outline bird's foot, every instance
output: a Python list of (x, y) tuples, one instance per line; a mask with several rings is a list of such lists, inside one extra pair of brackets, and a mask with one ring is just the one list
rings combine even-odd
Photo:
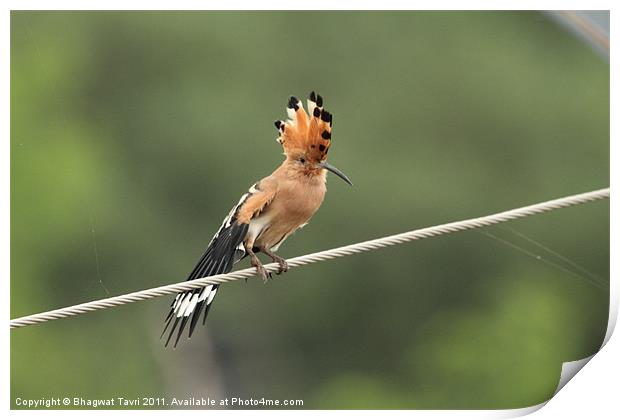
[(265, 283), (269, 282), (267, 281), (272, 278), (272, 274), (268, 272), (267, 271), (257, 257), (256, 260), (252, 259), (252, 266), (256, 268), (257, 272), (258, 275), (263, 279), (264, 283)]
[(275, 273), (279, 275), (284, 272), (288, 271), (289, 266), (288, 265), (287, 261), (283, 258), (270, 251), (268, 248), (262, 247), (261, 251), (272, 259), (272, 261), (278, 263), (279, 267), (278, 271)]
[(275, 273), (278, 275), (284, 272), (288, 271), (288, 265), (287, 261), (283, 258), (274, 254), (272, 258), (274, 262), (278, 263), (279, 267), (278, 271)]

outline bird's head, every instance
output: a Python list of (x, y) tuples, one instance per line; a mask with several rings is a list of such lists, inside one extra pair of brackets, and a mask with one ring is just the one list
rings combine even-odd
[(326, 161), (331, 142), (331, 131), (333, 116), (323, 108), (323, 98), (312, 91), (307, 101), (308, 115), (304, 109), (302, 102), (294, 96), (290, 97), (287, 108), (288, 119), (284, 121), (280, 120), (274, 121), (279, 133), (277, 140), (283, 147), (288, 162), (292, 165), (296, 165), (303, 171), (310, 173), (316, 173), (327, 170), (335, 174), (350, 185), (352, 184), (349, 178), (341, 171)]

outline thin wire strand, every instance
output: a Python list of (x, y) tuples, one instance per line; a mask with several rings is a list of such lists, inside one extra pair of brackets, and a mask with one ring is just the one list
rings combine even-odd
[[(606, 188), (565, 197), (510, 210), (486, 216), (459, 221), (411, 231), (395, 235), (380, 238), (297, 257), (287, 260), (289, 268), (297, 267), (318, 262), (366, 252), (407, 242), (479, 228), (552, 211), (558, 209), (609, 198), (611, 189)], [(70, 317), (90, 312), (190, 290), (210, 284), (220, 284), (248, 278), (257, 274), (257, 270), (253, 267), (242, 270), (158, 287), (76, 305), (17, 318), (10, 321), (11, 329), (37, 324), (52, 320)], [(277, 263), (263, 265), (267, 272), (275, 272), (279, 267)]]
[(92, 211), (90, 215), (91, 235), (93, 244), (94, 256), (95, 260), (96, 272), (99, 283), (106, 293), (109, 298), (110, 294), (108, 288), (104, 284), (102, 278), (100, 267), (99, 256), (97, 245), (95, 227), (92, 215)]
[(606, 287), (608, 283), (602, 276), (596, 274), (574, 261), (558, 252), (522, 233), (508, 226), (499, 226), (500, 229), (510, 232), (545, 251), (561, 260), (576, 270), (581, 272), (581, 274), (588, 277)]
[(570, 270), (570, 269), (550, 260), (545, 259), (541, 256), (537, 254), (527, 250), (502, 238), (496, 236), (484, 230), (481, 232), (488, 237), (497, 241), (520, 252), (537, 260), (549, 266), (560, 270), (564, 272), (572, 275), (581, 279), (600, 290), (605, 291), (606, 287), (596, 281), (574, 271)]

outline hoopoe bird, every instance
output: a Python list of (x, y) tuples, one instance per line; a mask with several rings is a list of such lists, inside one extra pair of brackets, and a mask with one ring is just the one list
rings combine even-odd
[[(296, 230), (306, 225), (322, 204), (326, 190), (326, 171), (330, 171), (352, 186), (350, 179), (337, 168), (326, 162), (331, 140), (332, 115), (323, 108), (323, 98), (311, 91), (307, 103), (308, 115), (304, 109), (301, 101), (291, 96), (287, 106), (288, 121), (274, 121), (278, 132), (277, 140), (282, 146), (286, 157), (283, 163), (271, 174), (250, 187), (228, 214), (187, 279), (191, 280), (230, 272), (234, 264), (247, 256), (265, 282), (270, 277), (256, 254), (260, 252), (266, 255), (279, 265), (277, 275), (288, 270), (287, 260), (275, 254), (284, 241)], [(190, 338), (203, 310), (203, 326), (220, 285), (208, 285), (202, 288), (179, 293), (172, 302), (161, 338), (172, 323), (165, 347), (169, 343), (178, 325), (178, 330), (174, 344), (175, 348), (188, 322)]]

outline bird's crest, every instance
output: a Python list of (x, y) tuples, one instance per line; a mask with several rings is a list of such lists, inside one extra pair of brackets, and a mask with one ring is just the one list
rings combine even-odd
[(309, 159), (319, 162), (325, 160), (331, 141), (332, 114), (323, 109), (323, 98), (312, 91), (307, 101), (308, 113), (304, 110), (302, 102), (294, 96), (290, 97), (287, 107), (288, 120), (284, 121), (280, 120), (274, 121), (279, 133), (277, 140), (282, 145), (287, 156), (305, 155)]

